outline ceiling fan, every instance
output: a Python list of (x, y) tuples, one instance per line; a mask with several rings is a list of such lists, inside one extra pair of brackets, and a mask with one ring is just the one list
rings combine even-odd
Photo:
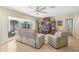
[[(47, 9), (47, 6), (35, 6), (31, 9), (33, 9), (33, 13), (34, 12), (38, 15), (40, 13), (47, 13), (47, 12), (43, 10)], [(50, 8), (54, 8), (54, 6), (50, 6)], [(31, 7), (30, 6), (30, 8), (31, 8)]]
[(46, 11), (42, 11), (46, 9), (46, 7), (41, 7), (40, 6), (36, 7), (36, 10), (34, 11), (42, 13), (48, 13)]

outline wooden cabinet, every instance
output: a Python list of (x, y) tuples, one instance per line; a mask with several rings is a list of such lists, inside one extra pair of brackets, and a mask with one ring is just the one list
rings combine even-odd
[(54, 18), (51, 22), (50, 20), (51, 24), (51, 34), (55, 34), (56, 30), (56, 22)]
[[(48, 25), (50, 27), (46, 27), (51, 29), (47, 31), (46, 34), (54, 34), (56, 31), (56, 23), (55, 19), (50, 20), (52, 19), (49, 17), (46, 18), (43, 18), (42, 21), (38, 21), (38, 23), (36, 20), (38, 27), (37, 26), (38, 33), (43, 33), (44, 34), (42, 30), (40, 30), (40, 25), (41, 27), (43, 22), (46, 26)], [(45, 28), (45, 30), (46, 30), (46, 29)]]

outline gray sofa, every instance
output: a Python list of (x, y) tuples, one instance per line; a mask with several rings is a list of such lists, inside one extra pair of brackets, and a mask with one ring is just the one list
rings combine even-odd
[(17, 41), (18, 41), (26, 44), (36, 48), (40, 48), (45, 42), (45, 36), (42, 34), (37, 34), (36, 31), (29, 29), (16, 29), (16, 36), (15, 34)]
[(67, 45), (68, 43), (68, 37), (67, 32), (59, 32), (61, 31), (57, 32), (56, 31), (55, 35), (48, 34), (48, 43), (55, 48), (59, 48)]

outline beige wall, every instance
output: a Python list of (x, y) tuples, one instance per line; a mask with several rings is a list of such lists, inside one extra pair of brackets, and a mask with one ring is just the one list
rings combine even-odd
[(55, 17), (56, 21), (61, 20), (63, 21), (63, 25), (61, 26), (56, 26), (58, 30), (64, 30), (65, 28), (65, 20), (68, 19), (73, 19), (73, 36), (77, 39), (79, 39), (79, 13), (77, 14), (78, 13), (74, 14), (71, 16), (63, 16)]
[(31, 16), (29, 16), (25, 14), (14, 11), (7, 9), (6, 9), (2, 7), (0, 7), (0, 43), (8, 41), (8, 16), (14, 17), (17, 18), (15, 17), (22, 18), (28, 20), (33, 20), (35, 23), (36, 18)]
[[(56, 20), (56, 26), (57, 30), (65, 30), (65, 20), (67, 19), (74, 18), (71, 16), (57, 16), (59, 17), (54, 17)], [(58, 26), (57, 24), (57, 20), (58, 21), (61, 20), (62, 22), (62, 26)]]

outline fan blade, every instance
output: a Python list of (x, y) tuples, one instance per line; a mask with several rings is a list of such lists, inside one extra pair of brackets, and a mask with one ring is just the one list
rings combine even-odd
[(37, 12), (44, 13), (48, 13), (44, 11), (39, 11)]
[(39, 10), (40, 6), (36, 6), (36, 10)]
[(40, 8), (36, 6), (28, 6), (28, 8), (36, 10)]
[(38, 10), (40, 11), (46, 9), (46, 7), (43, 7)]

